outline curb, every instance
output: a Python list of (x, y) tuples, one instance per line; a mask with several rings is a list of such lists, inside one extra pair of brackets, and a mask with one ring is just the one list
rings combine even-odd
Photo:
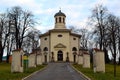
[(90, 78), (78, 70), (71, 64), (72, 68), (80, 74), (85, 78), (88, 80), (92, 80)]
[(34, 75), (40, 71), (41, 71), (45, 70), (48, 66), (47, 64), (47, 66), (39, 70), (34, 72), (27, 76), (21, 79), (24, 80), (32, 76), (33, 75)]

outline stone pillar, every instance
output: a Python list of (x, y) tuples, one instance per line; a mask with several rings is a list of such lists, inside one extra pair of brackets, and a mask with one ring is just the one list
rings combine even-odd
[(78, 55), (78, 64), (83, 65), (83, 56), (82, 55)]
[(67, 51), (66, 55), (67, 57), (66, 58), (66, 62), (69, 62), (69, 53)]
[(42, 55), (41, 54), (37, 54), (37, 65), (42, 65)]
[(12, 61), (11, 68), (11, 72), (23, 72), (23, 54), (24, 54), (23, 50), (19, 49), (18, 50), (14, 50), (12, 53)]
[(84, 52), (83, 55), (83, 68), (90, 68), (90, 55), (89, 54)]
[(38, 48), (37, 50), (36, 48), (36, 53), (37, 51), (36, 56), (36, 65), (42, 65), (42, 54), (40, 48)]
[(73, 62), (76, 63), (77, 63), (77, 52), (75, 52), (77, 51), (73, 52)]
[(105, 65), (104, 52), (100, 50), (96, 49), (94, 49), (93, 56), (93, 68), (94, 72), (105, 72)]
[(54, 62), (54, 52), (51, 52), (51, 62)]
[(78, 60), (78, 64), (84, 65), (83, 64), (83, 54), (86, 53), (88, 54), (88, 50), (86, 49), (79, 49)]
[(44, 62), (42, 63), (47, 64), (48, 62), (48, 53), (49, 52), (45, 51), (44, 54), (43, 58), (44, 56)]
[(36, 67), (36, 54), (35, 53), (31, 53), (28, 58), (28, 67)]

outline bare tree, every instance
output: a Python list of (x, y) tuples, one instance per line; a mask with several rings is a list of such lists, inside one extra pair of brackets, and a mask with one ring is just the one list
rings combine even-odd
[(118, 22), (119, 20), (119, 24), (118, 27), (119, 25), (118, 30), (118, 45), (119, 57), (119, 66), (120, 64), (120, 17), (119, 19)]
[(73, 34), (74, 33), (79, 33), (80, 29), (78, 29), (74, 26), (69, 26), (69, 27)]
[[(6, 13), (5, 14), (1, 14), (0, 17), (0, 62), (2, 62), (2, 58), (4, 53), (4, 49), (7, 48), (7, 61), (8, 63), (8, 59), (11, 52), (14, 46), (14, 49), (17, 49), (22, 48), (23, 43), (23, 39), (28, 35), (26, 35), (30, 28), (34, 26), (35, 23), (34, 18), (34, 17), (31, 12), (23, 10), (22, 9), (21, 7), (17, 6), (14, 7), (9, 9), (8, 9)], [(14, 44), (15, 46), (12, 45)]]
[(97, 41), (99, 44), (99, 49), (102, 50), (103, 50), (104, 46), (104, 42), (105, 28), (105, 23), (107, 16), (107, 8), (103, 6), (98, 4), (92, 11), (92, 15), (91, 19), (94, 24), (95, 24), (95, 28), (94, 33), (97, 34), (95, 35), (99, 37), (97, 39), (99, 40)]
[(81, 47), (85, 49), (88, 49), (88, 40), (90, 36), (90, 34), (88, 33), (90, 33), (86, 28), (78, 29), (76, 27), (72, 26), (68, 27), (71, 29), (73, 33), (76, 33), (81, 34)]
[(88, 49), (88, 45), (89, 33), (87, 29), (83, 28), (84, 29), (80, 29), (79, 32), (81, 35), (81, 47), (85, 48), (83, 49)]
[(98, 4), (92, 11), (92, 15), (91, 19), (95, 27), (93, 33), (95, 36), (94, 36), (96, 44), (99, 44), (99, 46), (96, 45), (96, 47), (100, 48), (99, 49), (104, 51), (105, 55), (105, 62), (108, 63), (109, 63), (110, 60), (109, 60), (107, 47), (108, 45), (106, 34), (108, 34), (106, 32), (107, 28), (106, 25), (107, 27), (106, 21), (108, 16), (108, 12), (107, 8), (102, 5), (100, 5)]
[(108, 12), (107, 8), (102, 6), (103, 5), (98, 5), (98, 6), (94, 8), (92, 12), (92, 16), (91, 18), (94, 24), (95, 24), (95, 28), (93, 32), (95, 34), (96, 38), (95, 42), (96, 41), (99, 45), (99, 49), (102, 50), (104, 50), (105, 54), (105, 61), (108, 63), (109, 62), (108, 53), (107, 54), (108, 48), (107, 50), (108, 46), (112, 54), (114, 61), (114, 76), (116, 76), (116, 57), (120, 51), (119, 42), (120, 35), (119, 37), (120, 33), (120, 19), (112, 14), (108, 14), (107, 12)]
[(27, 36), (28, 37), (24, 38), (23, 47), (29, 54), (31, 49), (31, 51), (38, 48), (40, 44), (39, 43), (39, 36), (41, 33), (39, 30), (33, 29), (27, 33)]
[(34, 23), (35, 23), (33, 17), (32, 13), (28, 11), (23, 11), (21, 7), (17, 6), (13, 7), (11, 10), (7, 11), (9, 12), (9, 16), (11, 19), (13, 23), (15, 30), (15, 37), (16, 49), (22, 48), (23, 39), (26, 37), (25, 35), (27, 31), (30, 27), (33, 27)]
[(119, 46), (118, 48), (119, 36), (118, 38), (119, 34), (118, 35), (119, 31), (118, 33), (120, 25), (119, 22), (120, 22), (119, 18), (118, 18), (112, 14), (110, 14), (107, 21), (107, 25), (108, 29), (107, 27), (108, 31), (108, 35), (107, 33), (109, 41), (109, 47), (111, 51), (114, 61), (114, 75), (116, 78), (116, 55), (117, 57)]
[(4, 51), (6, 44), (7, 38), (9, 35), (9, 30), (7, 18), (6, 14), (1, 14), (0, 17), (0, 62), (2, 62), (2, 59)]

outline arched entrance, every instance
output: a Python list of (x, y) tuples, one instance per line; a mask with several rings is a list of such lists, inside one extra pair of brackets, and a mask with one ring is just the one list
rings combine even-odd
[(60, 50), (59, 50), (57, 55), (58, 59), (58, 61), (63, 61), (63, 52)]

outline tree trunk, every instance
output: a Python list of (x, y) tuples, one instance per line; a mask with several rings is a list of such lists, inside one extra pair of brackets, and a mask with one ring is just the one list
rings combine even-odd
[(120, 64), (120, 37), (119, 40), (119, 44), (118, 42), (119, 46), (118, 44), (119, 50), (119, 66)]
[(0, 48), (0, 62), (2, 62), (3, 52), (3, 48)]
[(0, 62), (2, 62), (3, 53), (2, 42), (2, 36), (0, 32)]
[(7, 52), (7, 55), (6, 62), (9, 63), (9, 56), (10, 56)]
[(115, 41), (116, 43), (115, 38), (114, 32), (112, 35), (113, 39), (113, 43), (114, 55), (114, 77), (116, 77), (116, 45)]
[(108, 54), (108, 50), (105, 48), (104, 49), (105, 60), (105, 63), (109, 63), (110, 62)]
[(114, 77), (116, 77), (116, 55), (114, 55)]

